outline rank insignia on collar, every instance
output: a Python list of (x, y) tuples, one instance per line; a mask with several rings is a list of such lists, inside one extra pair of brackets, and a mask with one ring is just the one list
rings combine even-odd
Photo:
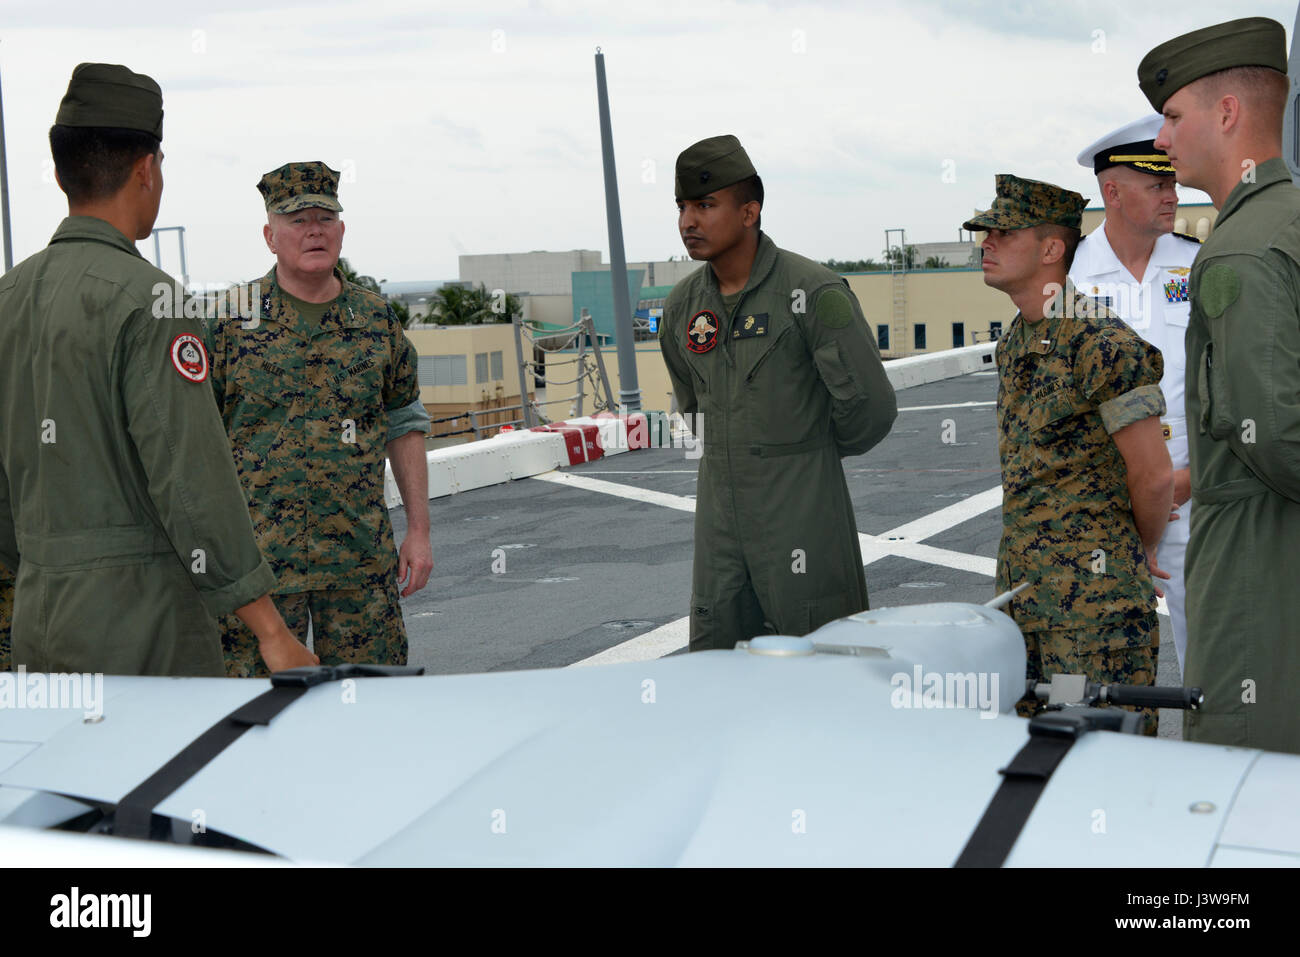
[(717, 344), (718, 318), (711, 310), (702, 310), (693, 316), (688, 326), (687, 333), (687, 341), (688, 347), (693, 353), (702, 354), (708, 352)]
[(748, 314), (742, 319), (736, 318), (732, 334), (734, 339), (766, 336), (767, 332), (768, 318), (767, 312), (759, 314)]

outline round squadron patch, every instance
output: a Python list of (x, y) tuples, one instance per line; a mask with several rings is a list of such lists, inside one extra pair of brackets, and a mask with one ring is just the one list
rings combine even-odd
[(172, 363), (177, 372), (184, 378), (193, 382), (200, 383), (206, 380), (208, 373), (208, 359), (201, 339), (191, 334), (183, 334), (176, 337), (171, 344), (170, 353)]
[(692, 352), (699, 354), (708, 352), (716, 345), (719, 324), (717, 316), (711, 310), (702, 310), (694, 315), (689, 323), (687, 331), (688, 347)]

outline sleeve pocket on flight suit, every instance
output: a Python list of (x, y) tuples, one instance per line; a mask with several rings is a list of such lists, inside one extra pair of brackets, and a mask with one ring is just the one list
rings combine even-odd
[(848, 401), (863, 398), (863, 394), (860, 389), (857, 381), (848, 368), (837, 341), (831, 341), (817, 348), (813, 354), (818, 370), (832, 397), (837, 400)]
[(1234, 418), (1231, 412), (1230, 395), (1220, 362), (1219, 367), (1215, 366), (1213, 353), (1214, 343), (1210, 342), (1206, 346), (1197, 370), (1198, 390), (1202, 398), (1202, 405), (1199, 427), (1201, 432), (1210, 434), (1213, 439), (1225, 439), (1235, 431)]

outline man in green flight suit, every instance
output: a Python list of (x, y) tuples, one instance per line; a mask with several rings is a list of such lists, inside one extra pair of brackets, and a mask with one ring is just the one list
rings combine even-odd
[(778, 248), (760, 228), (763, 186), (739, 140), (729, 135), (708, 138), (689, 147), (677, 158), (675, 187), (680, 235), (691, 257), (709, 263), (675, 286), (666, 301), (658, 337), (678, 404), (705, 448), (699, 467), (689, 649), (723, 649), (769, 630), (801, 636), (829, 621), (867, 609), (868, 598), (853, 509), (840, 458), (867, 452), (888, 433), (896, 414), (895, 396), (858, 303), (842, 278), (819, 264)]
[[(310, 621), (314, 648), (324, 663), (407, 664), (408, 644), (399, 597), (424, 588), (432, 568), (424, 438), (430, 420), (419, 398), (416, 351), (384, 298), (346, 280), (338, 266), (344, 230), (337, 193), (339, 174), (320, 162), (290, 163), (263, 176), (258, 185), (268, 213), (263, 235), (277, 265), (235, 298), (249, 312), (208, 323), (213, 385), (259, 542), (277, 577), (276, 599), (293, 631), (305, 638)], [(229, 675), (261, 675), (251, 634), (239, 621), (227, 618), (222, 636)], [(383, 496), (386, 455), (407, 512), (407, 535), (398, 553)]]
[[(0, 562), (0, 672), (11, 670), (11, 630), (15, 580), (13, 572)], [(0, 475), (0, 484), (5, 481)]]
[(149, 237), (162, 197), (162, 93), (154, 80), (113, 64), (81, 64), (75, 69), (49, 136), (56, 174), (70, 207), (48, 246), (0, 278), (0, 563), (16, 571), (12, 663), (33, 671), (220, 676), (223, 672), (216, 616), (233, 610), (258, 634), (260, 654), (271, 670), (317, 663), (315, 657), (290, 634), (268, 595), (275, 579), (257, 548), (225, 437), (207, 382), (208, 366), (199, 324), (177, 308), (159, 308), (158, 289), (170, 290), (173, 280), (139, 256), (133, 241)]
[(1189, 281), (1191, 310), (1186, 339), (1186, 397), (1193, 508), (1186, 566), (1188, 642), (1184, 684), (1205, 690), (1204, 707), (1183, 717), (1186, 739), (1300, 753), (1300, 591), (1295, 588), (1294, 558), (1300, 537), (1300, 196), (1281, 157), (1281, 127), (1289, 87), (1284, 27), (1268, 18), (1246, 18), (1202, 29), (1160, 44), (1137, 68), (1141, 90), (1165, 120), (1154, 145), (1168, 153), (1179, 183), (1206, 191), (1220, 215), (1196, 258)]
[[(1159, 417), (1167, 410), (1159, 385), (1163, 369), (1161, 353), (1094, 299), (1079, 295), (1067, 277), (1079, 239), (1084, 197), (1051, 184), (1003, 174), (997, 176), (995, 205), (964, 223), (962, 229), (987, 233), (981, 244), (984, 283), (1007, 294), (1019, 311), (995, 349), (999, 380), (997, 415), (1003, 494), (1003, 527), (997, 562), (997, 592), (1029, 585), (1007, 608), (1026, 640), (1028, 679), (1042, 682), (1059, 673), (1084, 674), (1091, 681), (1151, 685), (1155, 680), (1154, 637), (1159, 634), (1151, 572), (1167, 577), (1156, 565), (1156, 550), (1172, 513), (1173, 475)], [(1021, 701), (1017, 711), (1027, 717), (1035, 707)]]

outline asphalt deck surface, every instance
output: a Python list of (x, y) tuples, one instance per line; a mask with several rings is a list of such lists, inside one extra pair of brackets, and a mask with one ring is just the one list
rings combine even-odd
[[(410, 661), (433, 675), (568, 666), (689, 614), (694, 515), (688, 511), (532, 478), (430, 500), (434, 569), (425, 589), (401, 601), (410, 642)], [(868, 454), (843, 460), (859, 532), (878, 536), (1000, 485), (995, 423), (996, 374), (989, 370), (897, 392), (900, 412), (890, 435)], [(1000, 534), (1000, 508), (992, 507), (924, 538), (925, 545), (974, 558), (975, 571), (891, 554), (868, 563), (866, 574), (871, 607), (909, 605), (935, 601), (986, 602), (994, 596), (992, 572)], [(686, 449), (644, 449), (608, 457), (561, 471), (630, 487), (694, 498), (698, 458)], [(1170, 640), (1162, 641), (1158, 685), (1176, 685), (1181, 681)], [(1161, 712), (1161, 736), (1181, 737), (1178, 712)], [(406, 533), (405, 511), (400, 506), (390, 512), (398, 543)], [(1168, 618), (1160, 615), (1162, 634), (1167, 634)]]

